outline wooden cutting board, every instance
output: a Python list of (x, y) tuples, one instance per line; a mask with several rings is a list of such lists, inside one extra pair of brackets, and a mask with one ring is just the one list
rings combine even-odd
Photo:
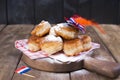
[(23, 53), (23, 58), (22, 56), (23, 61), (31, 67), (36, 69), (45, 71), (58, 72), (62, 72), (66, 73), (64, 72), (69, 72), (81, 69), (83, 69), (83, 68), (88, 70), (93, 71), (102, 75), (113, 78), (118, 76), (120, 73), (120, 64), (113, 62), (106, 61), (102, 60), (100, 60), (90, 57), (90, 54), (89, 56), (87, 55), (84, 56), (86, 57), (82, 56), (82, 55), (80, 56), (85, 58), (80, 59), (79, 61), (71, 62), (67, 63), (69, 62), (64, 62), (64, 63), (57, 60), (56, 60), (49, 58), (45, 58), (33, 60), (29, 58), (25, 55)]
[(83, 65), (83, 61), (82, 60), (77, 62), (73, 62), (65, 63), (55, 60), (54, 60), (50, 58), (45, 58), (33, 60), (28, 57), (27, 56), (23, 54), (22, 60), (29, 66), (36, 69), (45, 71), (56, 72), (69, 72), (81, 69)]

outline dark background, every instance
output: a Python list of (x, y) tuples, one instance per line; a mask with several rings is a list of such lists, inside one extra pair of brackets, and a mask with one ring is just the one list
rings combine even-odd
[(64, 22), (64, 17), (69, 17), (73, 15), (74, 14), (78, 14), (85, 18), (90, 19), (99, 23), (108, 24), (120, 24), (120, 0), (0, 0), (0, 24), (37, 24), (42, 20), (47, 20), (51, 23), (55, 23)]

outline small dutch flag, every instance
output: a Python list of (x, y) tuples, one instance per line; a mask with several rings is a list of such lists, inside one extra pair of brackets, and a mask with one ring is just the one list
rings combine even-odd
[(71, 25), (82, 31), (82, 33), (85, 33), (85, 29), (84, 26), (78, 23), (73, 19), (75, 18), (70, 17), (72, 18), (67, 19), (66, 17), (65, 19), (69, 25)]
[(19, 74), (26, 75), (24, 76), (34, 77), (34, 78), (36, 77), (25, 73), (31, 70), (32, 69), (26, 66), (23, 66), (21, 67), (17, 69), (16, 70), (15, 72)]

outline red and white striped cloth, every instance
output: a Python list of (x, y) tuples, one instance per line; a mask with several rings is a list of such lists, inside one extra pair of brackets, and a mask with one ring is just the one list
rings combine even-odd
[(15, 41), (15, 47), (21, 51), (31, 59), (43, 58), (49, 56), (46, 54), (44, 54), (46, 53), (42, 51), (32, 52), (29, 50), (28, 49), (27, 42), (29, 41), (26, 39), (22, 39), (24, 40), (19, 40)]
[(68, 62), (72, 61), (71, 62), (77, 61), (82, 57), (80, 56), (82, 53), (85, 54), (89, 54), (93, 49), (100, 48), (100, 44), (96, 43), (92, 43), (94, 42), (90, 43), (92, 44), (92, 48), (88, 51), (84, 52), (80, 53), (80, 55), (71, 57), (69, 57), (65, 55), (63, 54), (65, 53), (60, 53), (55, 55), (47, 56), (49, 55), (45, 54), (46, 53), (42, 51), (32, 52), (29, 50), (28, 49), (28, 45), (27, 44), (28, 40), (26, 39), (22, 39), (24, 40), (19, 40), (15, 41), (15, 47), (21, 51), (31, 59), (35, 59), (48, 57), (54, 59), (54, 60), (58, 60), (64, 62), (70, 61)]

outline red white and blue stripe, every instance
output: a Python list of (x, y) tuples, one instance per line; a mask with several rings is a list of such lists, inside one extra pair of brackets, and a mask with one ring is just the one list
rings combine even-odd
[(72, 18), (67, 19), (66, 17), (65, 19), (69, 25), (71, 25), (82, 31), (82, 33), (85, 33), (85, 29), (83, 25), (79, 24), (71, 17)]
[(32, 69), (26, 66), (21, 66), (23, 67), (18, 68), (15, 72), (19, 74), (23, 74), (31, 70)]

